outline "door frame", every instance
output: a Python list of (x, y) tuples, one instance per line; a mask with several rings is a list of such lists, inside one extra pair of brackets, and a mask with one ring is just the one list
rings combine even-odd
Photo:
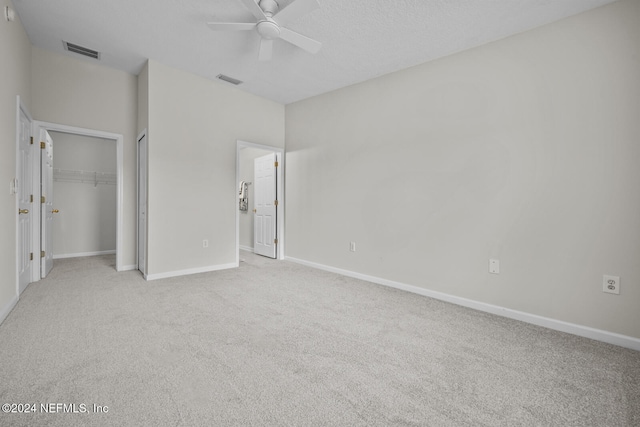
[[(145, 279), (147, 278), (147, 263), (148, 250), (147, 245), (148, 225), (148, 142), (147, 129), (144, 129), (138, 136), (136, 142), (136, 229), (136, 264), (137, 268), (142, 274)], [(144, 237), (143, 242), (140, 241), (140, 194), (141, 184), (144, 184), (145, 192), (145, 197), (147, 201), (147, 205), (145, 222)], [(140, 258), (139, 254), (142, 242), (144, 252), (144, 265), (139, 265)], [(141, 182), (141, 169), (140, 171), (141, 160), (144, 160), (144, 183)], [(144, 142), (144, 150), (141, 149), (143, 140)], [(143, 154), (145, 159), (140, 159)]]
[(276, 238), (279, 240), (276, 248), (276, 259), (280, 260), (284, 259), (285, 250), (284, 213), (285, 209), (284, 186), (283, 182), (285, 162), (284, 150), (283, 148), (260, 144), (239, 140), (237, 140), (236, 153), (236, 176), (235, 183), (234, 200), (236, 227), (236, 265), (239, 266), (240, 258), (239, 252), (240, 248), (239, 237), (239, 221), (238, 196), (238, 185), (240, 178), (239, 172), (240, 164), (240, 153), (243, 148), (255, 148), (275, 153), (278, 164), (276, 175), (277, 185), (276, 192), (278, 203), (276, 208), (277, 222), (277, 229)]
[[(20, 96), (16, 96), (16, 103), (16, 177), (20, 177), (20, 136), (19, 129), (21, 125), (20, 120), (20, 115), (22, 111), (30, 122), (30, 131), (32, 138), (34, 134), (33, 118)], [(19, 297), (21, 293), (20, 285), (19, 272), (20, 268), (19, 263), (20, 262), (19, 253), (21, 246), (19, 227), (19, 216), (17, 213), (15, 217), (16, 243), (16, 295)], [(32, 253), (39, 253), (39, 241), (35, 247), (35, 238), (32, 233), (36, 223), (40, 226), (38, 221), (39, 217), (38, 209), (31, 209), (31, 227), (32, 229), (31, 242)], [(16, 179), (12, 183), (12, 191), (15, 196), (15, 206), (17, 211), (19, 204), (19, 197), (18, 186), (23, 184)], [(32, 169), (35, 169), (34, 165), (36, 164), (35, 158), (38, 153), (35, 148), (35, 144), (31, 145)], [(25, 287), (34, 281), (35, 270), (39, 273), (39, 266), (36, 270), (33, 265), (39, 264), (31, 260), (31, 280)], [(35, 184), (34, 179), (37, 173), (33, 170), (32, 173), (32, 187), (40, 187), (40, 183)], [(39, 196), (37, 200), (34, 193), (34, 199), (39, 201)], [(37, 164), (39, 169), (39, 155)], [(40, 173), (38, 170), (37, 174), (38, 178)]]
[[(116, 185), (117, 189), (116, 204), (117, 217), (116, 220), (116, 271), (122, 271), (124, 267), (122, 259), (123, 253), (122, 247), (123, 237), (123, 189), (124, 185), (123, 174), (123, 135), (91, 129), (77, 127), (35, 120), (32, 126), (34, 135), (40, 135), (40, 130), (52, 131), (84, 136), (100, 138), (116, 142)], [(40, 170), (38, 167), (37, 178), (34, 182), (34, 200), (40, 200), (41, 194), (41, 175)], [(34, 233), (37, 233), (38, 249), (36, 253), (40, 253), (40, 229), (41, 223), (40, 212), (36, 221), (34, 221)], [(40, 271), (39, 262), (37, 270), (39, 281)], [(54, 141), (54, 156), (55, 154), (55, 139)], [(38, 154), (38, 164), (40, 160), (40, 156)]]

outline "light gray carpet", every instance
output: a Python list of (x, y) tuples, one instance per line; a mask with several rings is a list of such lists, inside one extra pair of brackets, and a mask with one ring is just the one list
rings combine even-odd
[[(113, 256), (57, 260), (50, 277), (29, 286), (16, 307), (0, 327), (0, 403), (36, 403), (38, 414), (0, 414), (1, 426), (145, 425), (150, 426), (520, 426), (640, 426), (640, 352), (553, 331), (287, 262), (269, 260), (245, 252), (239, 269), (147, 282), (136, 272), (115, 273)], [(86, 404), (87, 413), (42, 413), (40, 404)], [(92, 413), (93, 404), (109, 407), (107, 414)]]

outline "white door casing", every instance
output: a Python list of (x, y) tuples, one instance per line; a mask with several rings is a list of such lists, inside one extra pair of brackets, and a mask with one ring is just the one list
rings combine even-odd
[(33, 168), (31, 136), (31, 120), (21, 107), (19, 110), (19, 121), (17, 126), (18, 138), (18, 152), (17, 165), (18, 183), (17, 187), (18, 205), (18, 254), (17, 258), (18, 266), (18, 294), (20, 294), (32, 280), (32, 262), (33, 258), (32, 243), (33, 200), (32, 190)]
[(146, 278), (146, 270), (147, 242), (146, 236), (147, 232), (147, 144), (146, 131), (138, 139), (138, 143), (137, 152), (138, 156), (137, 169), (137, 185), (138, 192), (137, 209), (138, 215), (137, 238), (137, 268)]
[(277, 203), (276, 153), (271, 153), (254, 160), (254, 236), (254, 253), (275, 259), (277, 255), (277, 246), (276, 242), (277, 228)]
[(53, 207), (53, 141), (49, 133), (45, 130), (41, 128), (40, 137), (41, 148), (40, 152), (41, 176), (41, 241), (41, 249), (43, 256), (41, 254), (41, 267), (40, 265), (41, 278), (45, 278), (53, 267), (53, 219), (55, 211)]

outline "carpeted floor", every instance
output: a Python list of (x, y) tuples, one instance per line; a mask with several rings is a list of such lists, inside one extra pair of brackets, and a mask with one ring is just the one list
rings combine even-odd
[[(49, 278), (30, 285), (0, 328), (0, 403), (35, 404), (35, 414), (0, 413), (1, 426), (520, 426), (640, 426), (640, 352), (601, 343), (283, 261), (272, 261), (243, 251), (240, 268), (176, 278), (145, 282), (138, 272), (115, 273), (113, 256), (57, 260)], [(97, 413), (93, 405), (109, 408)]]

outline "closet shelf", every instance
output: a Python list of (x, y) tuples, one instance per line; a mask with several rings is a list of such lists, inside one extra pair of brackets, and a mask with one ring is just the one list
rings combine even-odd
[(53, 177), (54, 181), (65, 182), (71, 182), (92, 184), (96, 186), (99, 184), (116, 185), (117, 181), (115, 173), (110, 173), (93, 171), (71, 170), (59, 169), (53, 168)]

